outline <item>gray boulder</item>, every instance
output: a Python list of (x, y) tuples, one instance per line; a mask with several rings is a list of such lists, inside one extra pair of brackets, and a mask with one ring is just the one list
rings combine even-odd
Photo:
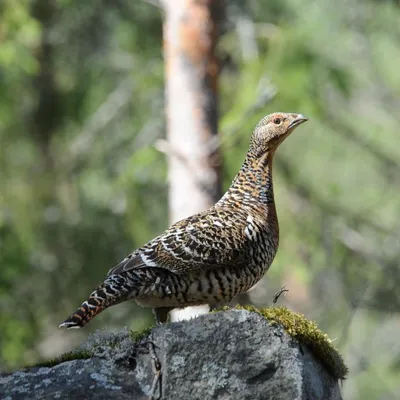
[(186, 400), (190, 399), (291, 400), (341, 400), (338, 382), (312, 354), (306, 346), (301, 345), (278, 325), (272, 325), (259, 314), (243, 310), (232, 310), (204, 315), (195, 319), (155, 327), (150, 334), (136, 342), (127, 330), (117, 334), (100, 332), (90, 337), (87, 343), (70, 357), (85, 358), (67, 361), (51, 367), (36, 367), (0, 376), (0, 398), (9, 400), (26, 399), (156, 399)]

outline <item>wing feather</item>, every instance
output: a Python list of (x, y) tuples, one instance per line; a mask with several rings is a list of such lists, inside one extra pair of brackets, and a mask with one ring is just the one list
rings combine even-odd
[(119, 274), (137, 268), (155, 267), (165, 269), (178, 274), (219, 267), (244, 265), (249, 262), (249, 239), (243, 234), (246, 226), (246, 216), (242, 214), (228, 210), (218, 210), (213, 208), (204, 213), (197, 214), (174, 224), (165, 232), (132, 253), (109, 271), (108, 275)]

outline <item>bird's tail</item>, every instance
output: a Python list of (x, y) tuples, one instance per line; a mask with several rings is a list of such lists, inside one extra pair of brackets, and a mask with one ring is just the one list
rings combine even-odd
[(126, 284), (126, 280), (120, 275), (111, 275), (106, 279), (104, 283), (99, 286), (89, 297), (72, 315), (59, 325), (59, 327), (72, 328), (81, 328), (93, 318), (106, 308), (119, 303), (127, 299), (129, 295), (132, 295), (132, 289)]

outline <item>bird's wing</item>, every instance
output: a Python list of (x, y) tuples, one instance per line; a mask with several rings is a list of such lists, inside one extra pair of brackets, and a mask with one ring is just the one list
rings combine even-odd
[(249, 240), (244, 233), (246, 226), (246, 217), (241, 212), (224, 209), (212, 208), (206, 212), (195, 215), (174, 224), (164, 233), (132, 253), (116, 266), (109, 271), (108, 275), (117, 274), (133, 269), (151, 267), (166, 269), (177, 274), (197, 271), (201, 269), (206, 269), (227, 266), (237, 266), (246, 264), (249, 260)]

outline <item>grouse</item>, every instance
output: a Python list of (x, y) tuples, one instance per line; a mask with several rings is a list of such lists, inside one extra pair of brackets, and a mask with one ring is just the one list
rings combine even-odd
[(302, 114), (288, 113), (273, 113), (263, 118), (256, 126), (251, 137), (248, 153), (242, 166), (229, 189), (217, 203), (206, 211), (193, 215), (174, 224), (162, 234), (147, 243), (130, 254), (110, 271), (104, 281), (60, 327), (73, 328), (82, 327), (104, 309), (130, 299), (134, 300), (140, 305), (154, 308), (157, 323), (166, 322), (170, 310), (194, 305), (207, 304), (213, 306), (231, 301), (235, 296), (248, 290), (260, 280), (269, 268), (277, 252), (279, 239), (279, 229), (274, 199), (272, 172), (272, 162), (276, 150), (295, 128), (307, 120)]

